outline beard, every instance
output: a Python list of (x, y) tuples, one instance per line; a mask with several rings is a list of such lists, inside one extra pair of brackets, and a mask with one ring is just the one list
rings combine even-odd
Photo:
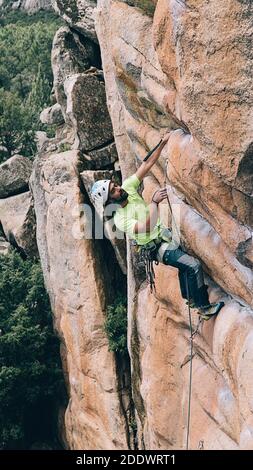
[(128, 197), (128, 193), (123, 189), (121, 189), (121, 193), (119, 197), (116, 202), (120, 204), (125, 201)]

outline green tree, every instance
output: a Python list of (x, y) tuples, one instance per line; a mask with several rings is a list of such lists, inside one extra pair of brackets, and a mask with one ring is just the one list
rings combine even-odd
[(20, 131), (22, 123), (22, 117), (21, 106), (22, 102), (17, 94), (7, 91), (2, 88), (0, 90), (0, 144), (6, 148), (8, 157), (10, 157), (14, 152), (16, 148), (20, 145), (21, 139)]
[(20, 153), (25, 156), (29, 156), (34, 152), (36, 148), (34, 140), (34, 127), (31, 123), (31, 118), (30, 116), (31, 112), (27, 104), (22, 102), (17, 93), (5, 90), (1, 87), (0, 92), (0, 145), (6, 149), (6, 152), (0, 150), (0, 162), (11, 156), (15, 153)]
[(31, 90), (28, 96), (27, 101), (28, 106), (33, 107), (33, 112), (38, 114), (38, 110), (41, 111), (47, 103), (48, 99), (51, 89), (51, 85), (48, 79), (42, 71), (41, 64), (39, 61), (37, 73), (32, 83)]
[(14, 249), (9, 255), (0, 255), (0, 445), (0, 449), (17, 448), (28, 448), (34, 441), (48, 438), (51, 442), (56, 438), (53, 431), (56, 427), (57, 415), (56, 411), (64, 396), (64, 388), (59, 351), (59, 342), (54, 333), (49, 300), (44, 287), (43, 276), (39, 262), (29, 259), (23, 260)]
[(109, 350), (114, 352), (123, 354), (127, 352), (127, 302), (126, 298), (120, 295), (115, 300), (115, 302), (107, 307), (106, 318), (104, 327), (109, 341)]
[[(18, 151), (24, 155), (32, 157), (36, 151), (35, 134), (36, 130), (48, 131), (48, 127), (39, 122), (39, 114), (43, 108), (50, 105), (50, 94), (53, 83), (53, 77), (51, 67), (51, 50), (53, 37), (61, 22), (58, 18), (52, 15), (32, 15), (32, 17), (16, 12), (15, 16), (11, 14), (11, 23), (3, 21), (0, 30), (0, 110), (2, 118), (0, 124), (0, 146), (6, 147), (6, 152), (0, 150), (0, 162), (9, 157)], [(22, 21), (13, 22), (16, 16)]]

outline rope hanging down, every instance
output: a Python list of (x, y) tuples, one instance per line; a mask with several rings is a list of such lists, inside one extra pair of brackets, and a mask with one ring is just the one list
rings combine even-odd
[[(194, 343), (194, 338), (197, 333), (202, 322), (202, 318), (200, 316), (198, 322), (196, 329), (193, 332), (192, 321), (189, 290), (188, 277), (186, 272), (186, 287), (187, 291), (188, 311), (189, 324), (190, 334), (190, 352), (189, 381), (188, 397), (187, 418), (187, 422), (186, 445), (186, 450), (189, 450), (190, 427), (191, 411), (192, 384), (192, 374), (193, 358), (194, 354), (193, 349)], [(167, 191), (167, 198), (169, 207), (171, 214), (172, 221), (177, 232), (178, 240), (180, 240), (180, 235), (176, 220), (173, 213), (172, 208), (168, 194), (168, 189)], [(167, 171), (169, 160), (167, 158), (166, 163), (164, 177), (164, 184), (167, 189), (168, 183), (168, 178)]]
[[(187, 292), (188, 308), (188, 312), (190, 335), (190, 357), (189, 380), (188, 398), (187, 417), (187, 423), (186, 446), (186, 450), (189, 450), (190, 427), (191, 411), (192, 383), (192, 376), (193, 354), (194, 338), (198, 331), (202, 321), (200, 316), (196, 329), (193, 331), (192, 325), (192, 321), (189, 292), (188, 279), (187, 272), (186, 274), (186, 284)], [(154, 284), (155, 275), (152, 262), (152, 255), (146, 255), (145, 250), (141, 253), (144, 258), (147, 273), (152, 293), (153, 287), (155, 290), (155, 282)], [(172, 222), (177, 232), (178, 240), (180, 240), (180, 235), (176, 220), (175, 219), (167, 190), (167, 199), (169, 207), (171, 214)], [(167, 189), (168, 184), (168, 179), (167, 170), (169, 159), (167, 159), (166, 162), (164, 178), (164, 184)], [(145, 158), (144, 161), (146, 161), (155, 150), (160, 145), (161, 141), (160, 141), (155, 148), (150, 151)]]
[(189, 329), (190, 327), (190, 358), (189, 379), (188, 400), (187, 421), (187, 425), (186, 446), (186, 450), (189, 450), (190, 425), (191, 413), (191, 407), (192, 387), (192, 371), (194, 352), (193, 345), (194, 347), (194, 338), (198, 331), (203, 319), (200, 316), (198, 322), (196, 329), (193, 332), (192, 323), (191, 310), (189, 302), (189, 294), (188, 277), (186, 272), (186, 287), (187, 291), (188, 307)]
[(191, 310), (189, 302), (189, 296), (188, 277), (186, 272), (186, 287), (187, 289), (188, 307), (189, 327), (190, 329), (190, 359), (189, 378), (189, 382), (188, 401), (187, 422), (187, 427), (186, 446), (186, 450), (190, 449), (189, 448), (189, 441), (190, 427), (191, 407), (192, 386), (192, 373), (193, 353), (193, 334), (192, 325)]

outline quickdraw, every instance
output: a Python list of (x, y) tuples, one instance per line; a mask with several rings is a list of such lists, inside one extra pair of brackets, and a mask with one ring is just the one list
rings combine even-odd
[(157, 266), (159, 263), (158, 261), (154, 259), (154, 254), (157, 248), (157, 246), (155, 242), (151, 242), (147, 245), (142, 246), (144, 247), (139, 247), (140, 259), (144, 264), (145, 265), (146, 275), (147, 280), (149, 284), (151, 293), (153, 293), (153, 289), (156, 293), (155, 280), (155, 273), (153, 264), (154, 262)]

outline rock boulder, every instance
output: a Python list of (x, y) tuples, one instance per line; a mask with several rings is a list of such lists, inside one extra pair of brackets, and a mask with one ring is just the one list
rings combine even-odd
[(29, 180), (32, 170), (32, 161), (27, 158), (17, 154), (10, 158), (0, 165), (0, 198), (5, 198), (9, 196), (14, 195), (18, 193), (23, 192), (28, 190), (28, 186)]

